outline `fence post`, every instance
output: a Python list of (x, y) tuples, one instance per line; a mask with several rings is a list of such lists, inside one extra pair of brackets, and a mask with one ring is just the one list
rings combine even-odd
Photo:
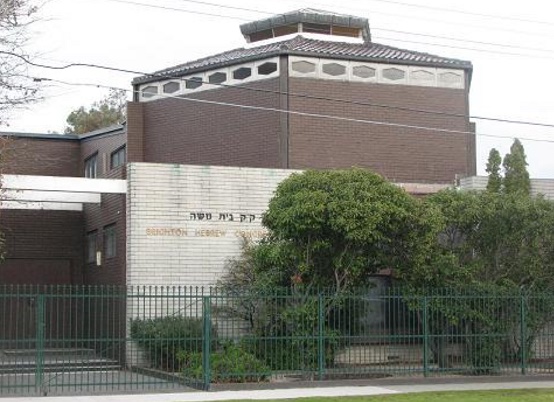
[(424, 377), (428, 377), (429, 373), (429, 343), (428, 336), (429, 338), (428, 329), (428, 305), (427, 296), (423, 296), (423, 318), (422, 316), (423, 323), (423, 367)]
[(526, 354), (526, 328), (525, 303), (525, 299), (523, 291), (521, 291), (520, 296), (520, 333), (521, 343), (520, 347), (521, 363), (521, 375), (525, 375), (527, 370), (526, 363), (527, 358)]
[(44, 358), (45, 338), (44, 340), (45, 332), (45, 298), (44, 294), (38, 294), (36, 300), (36, 356), (35, 379), (36, 392), (42, 393), (44, 382)]
[(211, 369), (210, 365), (211, 345), (211, 296), (203, 296), (203, 338), (202, 359), (203, 381), (203, 386), (204, 390), (209, 390), (211, 381)]
[(324, 355), (325, 351), (324, 344), (324, 308), (323, 297), (320, 292), (318, 296), (318, 376), (319, 380), (323, 380), (325, 362)]

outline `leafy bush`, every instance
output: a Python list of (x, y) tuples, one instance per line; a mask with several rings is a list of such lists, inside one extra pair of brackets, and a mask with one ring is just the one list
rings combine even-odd
[[(210, 354), (210, 367), (211, 381), (217, 383), (231, 383), (254, 382), (264, 381), (270, 375), (270, 368), (252, 354), (248, 352), (240, 345), (226, 344)], [(202, 357), (202, 351), (182, 351), (177, 354), (185, 378), (190, 379), (201, 380), (203, 376)]]
[(475, 337), (470, 344), (470, 355), (469, 353), (470, 363), (474, 374), (479, 375), (486, 375), (495, 373), (499, 367), (501, 359), (501, 348), (502, 340), (484, 335)]
[[(271, 369), (289, 371), (293, 370), (312, 371), (317, 369), (319, 364), (319, 342), (318, 307), (317, 298), (310, 298), (296, 303), (291, 301), (290, 305), (284, 306), (278, 304), (271, 308), (272, 313), (266, 317), (265, 325), (259, 327), (250, 341), (246, 340), (248, 347), (258, 358), (263, 360)], [(333, 364), (336, 350), (339, 346), (339, 331), (331, 329), (326, 321), (322, 327), (323, 351), (324, 364), (327, 368)]]
[[(201, 352), (202, 348), (203, 330), (203, 323), (202, 319), (189, 317), (177, 316), (168, 316), (145, 320), (135, 319), (131, 321), (131, 338), (147, 351), (152, 365), (156, 368), (171, 371), (180, 371), (179, 361), (176, 355), (181, 351), (190, 353)], [(211, 327), (211, 339), (216, 339), (215, 328)]]

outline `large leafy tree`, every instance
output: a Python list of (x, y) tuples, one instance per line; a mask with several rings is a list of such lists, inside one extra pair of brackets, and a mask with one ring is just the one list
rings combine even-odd
[[(317, 366), (318, 346), (315, 335), (319, 325), (323, 325), (326, 355), (329, 365), (333, 360), (333, 351), (338, 345), (336, 338), (338, 332), (355, 335), (361, 326), (354, 311), (349, 312), (350, 322), (348, 326), (340, 320), (346, 294), (371, 283), (371, 275), (385, 269), (399, 269), (424, 264), (428, 253), (436, 237), (434, 214), (419, 201), (378, 175), (362, 169), (327, 171), (308, 171), (292, 175), (279, 185), (263, 219), (263, 223), (269, 230), (269, 236), (257, 245), (246, 245), (241, 257), (233, 260), (228, 264), (229, 272), (219, 283), (225, 293), (235, 295), (219, 310), (250, 323), (250, 330), (260, 338), (271, 338), (277, 340), (268, 347), (254, 348), (256, 354), (275, 369), (312, 369)], [(286, 299), (275, 297), (275, 290), (286, 288), (292, 297)], [(314, 295), (317, 291), (325, 295), (320, 304)]]
[[(437, 223), (431, 210), (400, 188), (388, 182), (380, 176), (366, 170), (356, 168), (347, 170), (309, 171), (292, 175), (279, 185), (263, 219), (263, 223), (271, 234), (260, 245), (248, 250), (246, 257), (231, 264), (232, 270), (247, 267), (246, 271), (256, 273), (248, 282), (256, 282), (258, 288), (285, 287), (295, 286), (307, 292), (319, 288), (331, 289), (335, 294), (368, 284), (371, 275), (385, 269), (391, 270), (424, 264), (429, 249), (435, 240)], [(230, 275), (226, 282), (239, 282)]]
[(431, 259), (429, 264), (422, 265), (420, 273), (417, 266), (402, 273), (408, 282), (419, 286), (450, 287), (463, 284), (475, 287), (490, 285), (507, 287), (517, 289), (521, 287), (534, 290), (539, 290), (554, 287), (554, 203), (541, 197), (522, 196), (519, 192), (511, 193), (469, 192), (446, 190), (428, 198), (426, 202), (440, 214), (441, 230), (433, 257), (448, 256), (449, 264), (435, 264)]
[(524, 148), (519, 139), (515, 139), (510, 148), (510, 152), (504, 157), (503, 165), (504, 169), (504, 188), (507, 193), (517, 193), (525, 195), (530, 195), (531, 186), (529, 174), (527, 170), (528, 162), (527, 164)]
[(88, 109), (83, 106), (71, 112), (66, 121), (68, 125), (65, 130), (65, 134), (82, 134), (113, 125), (122, 123), (125, 119), (126, 91), (122, 90), (110, 90), (109, 94), (100, 101), (96, 102)]
[(6, 124), (10, 112), (38, 99), (38, 84), (28, 77), (26, 60), (29, 56), (24, 49), (28, 36), (27, 27), (33, 22), (37, 7), (27, 0), (0, 0), (0, 124)]
[[(490, 371), (499, 360), (502, 353), (508, 354), (509, 358), (517, 358), (524, 345), (528, 349), (537, 333), (550, 318), (554, 307), (550, 296), (539, 301), (539, 297), (554, 287), (554, 203), (541, 197), (531, 197), (520, 192), (466, 192), (447, 190), (430, 197), (425, 201), (440, 214), (442, 229), (427, 264), (412, 267), (399, 273), (413, 296), (421, 296), (436, 288), (449, 288), (451, 293), (446, 297), (432, 298), (428, 306), (432, 313), (431, 332), (444, 335), (451, 333), (453, 326), (469, 334), (492, 333), (503, 335), (488, 339), (468, 338), (471, 362), (477, 371)], [(533, 309), (526, 312), (526, 327), (524, 340), (521, 335), (520, 308), (513, 309), (513, 297), (522, 294), (532, 294), (535, 300)], [(446, 365), (445, 335), (434, 339), (431, 348), (439, 365)], [(421, 305), (415, 297), (411, 306), (416, 311), (421, 311)]]
[(262, 222), (271, 232), (270, 241), (285, 248), (295, 263), (287, 265), (294, 281), (303, 283), (307, 287), (331, 287), (337, 293), (350, 288), (368, 283), (370, 275), (384, 269), (397, 269), (421, 264), (432, 240), (433, 217), (422, 206), (420, 202), (398, 187), (388, 182), (379, 175), (360, 169), (327, 171), (309, 171), (291, 176), (279, 185)]

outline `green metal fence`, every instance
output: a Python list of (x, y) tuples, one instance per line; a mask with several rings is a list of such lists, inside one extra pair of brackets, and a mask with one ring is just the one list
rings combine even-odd
[(33, 395), (161, 390), (207, 389), (213, 383), (314, 380), (400, 376), (482, 375), (497, 374), (550, 374), (554, 372), (554, 293), (529, 294), (521, 291), (496, 293), (444, 290), (421, 293), (375, 288), (340, 295), (324, 291), (307, 294), (295, 288), (268, 293), (227, 292), (212, 288), (168, 287), (66, 287), (2, 286), (0, 290), (0, 395)]

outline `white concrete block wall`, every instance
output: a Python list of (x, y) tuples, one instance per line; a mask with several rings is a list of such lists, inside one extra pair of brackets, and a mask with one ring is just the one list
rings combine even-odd
[[(543, 195), (547, 199), (554, 199), (554, 179), (531, 179), (531, 191), (532, 195)], [(466, 190), (485, 190), (488, 182), (488, 176), (472, 176), (470, 177), (460, 179), (460, 188)]]
[(261, 224), (261, 217), (279, 182), (295, 171), (289, 170), (180, 165), (140, 163), (130, 163), (128, 168), (127, 227), (127, 285), (175, 285), (198, 286), (213, 285), (224, 270), (225, 264), (230, 258), (240, 255), (241, 235), (259, 237), (265, 232)]

